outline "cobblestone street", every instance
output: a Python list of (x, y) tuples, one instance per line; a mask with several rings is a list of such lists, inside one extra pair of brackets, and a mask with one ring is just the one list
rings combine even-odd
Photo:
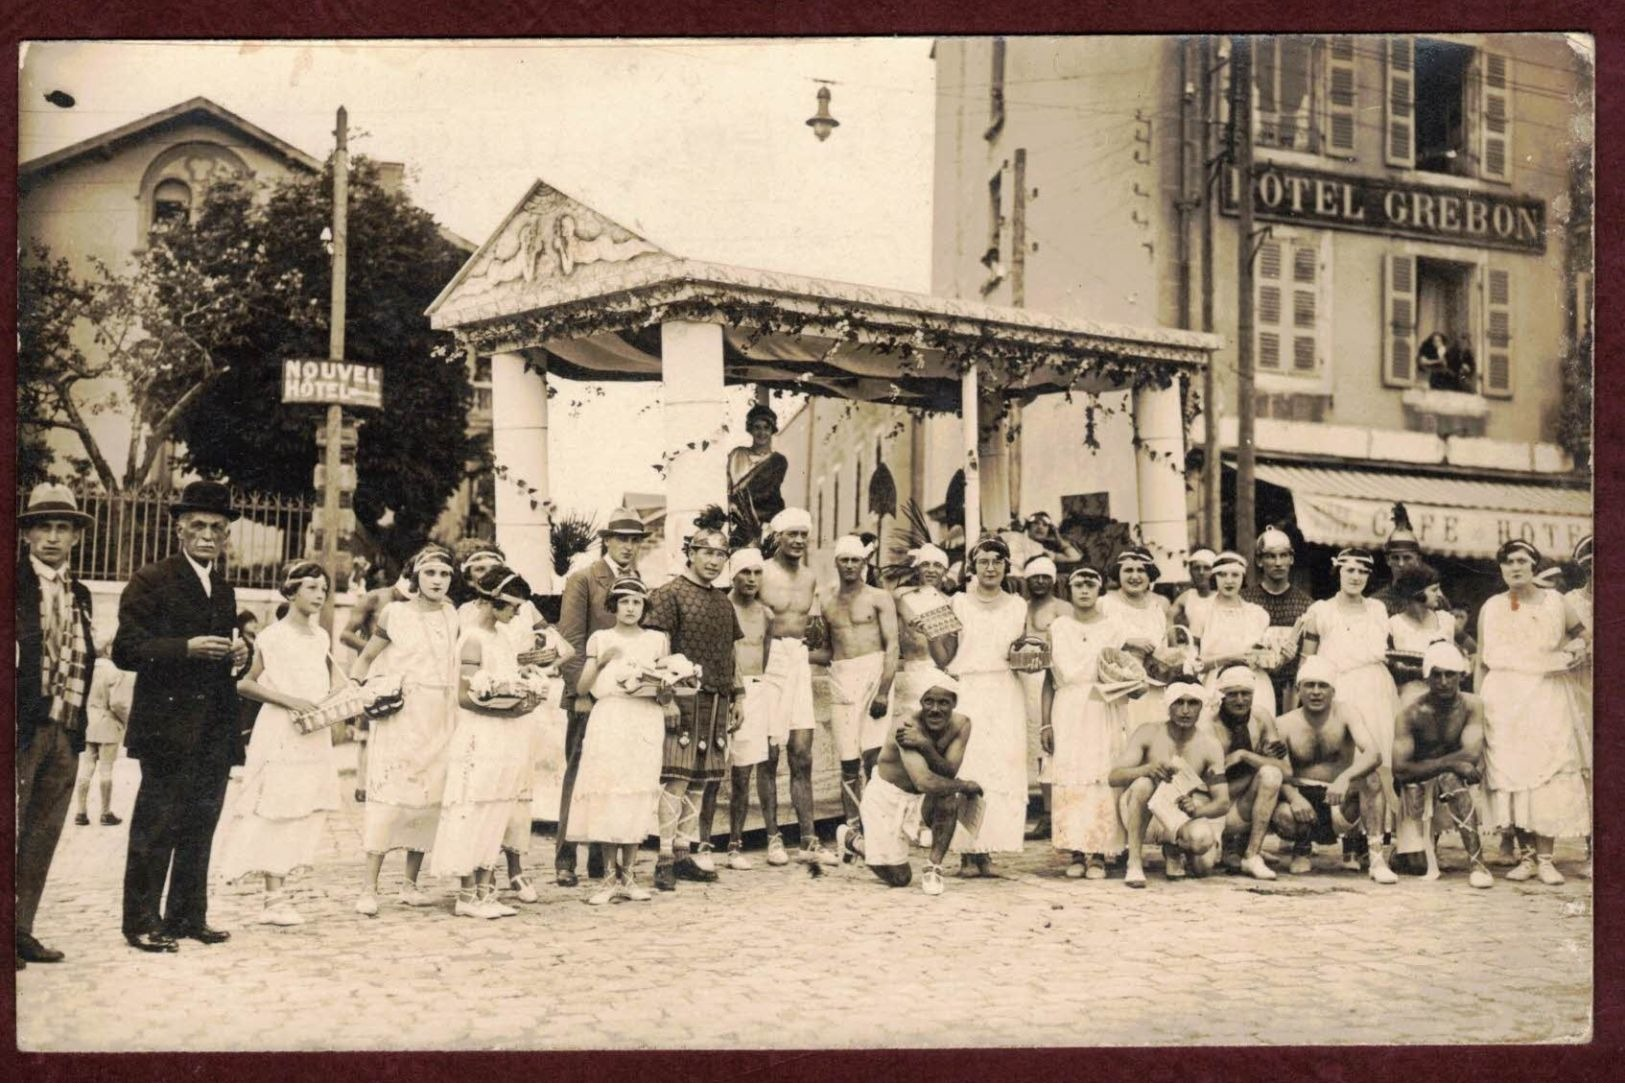
[[(215, 948), (184, 941), (178, 955), (147, 955), (124, 946), (117, 925), (126, 828), (67, 826), (36, 929), (69, 960), (17, 973), (18, 1043), (24, 1051), (769, 1048), (1577, 1042), (1591, 1030), (1592, 898), (1574, 842), (1558, 851), (1570, 881), (1559, 889), (1500, 881), (1486, 893), (1467, 888), (1459, 848), (1444, 850), (1448, 873), (1438, 886), (1407, 878), (1392, 888), (1340, 870), (1324, 850), (1314, 875), (1261, 884), (1231, 876), (1168, 885), (1154, 866), (1147, 890), (1063, 879), (1058, 856), (1036, 843), (1000, 864), (997, 881), (948, 881), (947, 894), (931, 900), (914, 887), (889, 891), (861, 868), (829, 869), (818, 879), (797, 865), (724, 873), (718, 883), (600, 909), (551, 882), (551, 839), (538, 835), (529, 859), (542, 901), (496, 923), (452, 917), (448, 886), (437, 909), (412, 909), (387, 899), (376, 919), (351, 912), (361, 870), (355, 807), (332, 821), (318, 867), (291, 886), (306, 925), (286, 930), (257, 925), (258, 889), (213, 887), (210, 921), (234, 936)], [(114, 809), (127, 818), (139, 770), (121, 761)], [(652, 854), (641, 853), (638, 877), (649, 884)], [(399, 878), (399, 860), (390, 859), (384, 886)]]

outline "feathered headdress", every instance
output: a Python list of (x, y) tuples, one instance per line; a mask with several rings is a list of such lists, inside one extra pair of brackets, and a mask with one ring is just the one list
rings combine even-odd
[(694, 531), (684, 541), (685, 550), (698, 546), (710, 546), (730, 550), (729, 532), (730, 522), (728, 514), (720, 505), (713, 504), (705, 507), (694, 517)]
[(1419, 541), (1414, 533), (1407, 510), (1402, 502), (1395, 502), (1393, 506), (1394, 527), (1385, 544), (1384, 550), (1388, 551), (1409, 549), (1420, 551)]

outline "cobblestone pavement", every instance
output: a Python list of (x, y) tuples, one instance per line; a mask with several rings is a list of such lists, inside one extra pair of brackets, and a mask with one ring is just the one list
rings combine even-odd
[[(542, 901), (495, 923), (452, 917), (449, 886), (436, 909), (413, 909), (386, 899), (376, 919), (351, 912), (361, 869), (355, 808), (331, 820), (325, 852), (314, 871), (289, 886), (306, 925), (284, 930), (257, 925), (258, 891), (213, 886), (210, 923), (233, 931), (231, 942), (210, 948), (186, 941), (177, 955), (147, 955), (124, 946), (117, 927), (126, 827), (67, 826), (36, 929), (70, 958), (17, 973), (18, 1046), (25, 1050), (238, 1050), (755, 1048), (1577, 1042), (1591, 1031), (1592, 898), (1575, 843), (1563, 843), (1558, 862), (1572, 878), (1560, 888), (1499, 882), (1483, 893), (1467, 888), (1459, 849), (1446, 849), (1444, 882), (1379, 887), (1321, 855), (1316, 873), (1263, 884), (1228, 876), (1168, 885), (1154, 865), (1149, 889), (1063, 879), (1058, 856), (1038, 843), (999, 863), (998, 880), (950, 881), (942, 898), (886, 888), (860, 868), (835, 868), (816, 879), (800, 866), (727, 872), (712, 886), (688, 884), (651, 902), (594, 908), (550, 880), (551, 840), (537, 835), (529, 861)], [(114, 809), (127, 818), (139, 770), (121, 761)], [(653, 856), (643, 852), (638, 875), (648, 885)]]

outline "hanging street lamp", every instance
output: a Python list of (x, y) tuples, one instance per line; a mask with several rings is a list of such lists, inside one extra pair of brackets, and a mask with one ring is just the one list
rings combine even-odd
[(813, 129), (817, 138), (821, 142), (827, 139), (834, 128), (841, 123), (830, 115), (829, 108), (831, 93), (827, 85), (820, 87), (817, 93), (817, 113), (804, 123)]

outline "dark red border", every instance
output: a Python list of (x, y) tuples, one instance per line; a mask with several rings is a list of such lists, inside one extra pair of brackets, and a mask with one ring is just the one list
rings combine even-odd
[[(10, 56), (23, 38), (383, 37), (946, 34), (1410, 29), (1590, 31), (1598, 38), (1597, 273), (1597, 368), (1603, 390), (1612, 387), (1616, 306), (1625, 295), (1625, 262), (1617, 200), (1622, 159), (1622, 22), (1604, 0), (1530, 0), (1475, 5), (1427, 0), (1371, 0), (1359, 5), (1301, 5), (1297, 12), (1255, 0), (1177, 0), (1115, 5), (1046, 4), (1017, 13), (977, 0), (902, 3), (897, 0), (824, 0), (820, 2), (675, 4), (667, 0), (622, 0), (601, 4), (507, 3), (470, 11), (459, 5), (404, 5), (395, 0), (347, 0), (339, 4), (256, 6), (228, 0), (27, 3), (4, 20)], [(1029, 1050), (1002, 1051), (511, 1054), (280, 1054), (39, 1056), (15, 1052), (14, 985), (0, 985), (6, 1070), (18, 1079), (171, 1080), (668, 1079), (672, 1080), (1391, 1079), (1614, 1079), (1625, 1031), (1625, 947), (1616, 913), (1625, 885), (1620, 809), (1608, 786), (1625, 763), (1625, 730), (1609, 727), (1608, 709), (1618, 704), (1622, 670), (1608, 667), (1620, 647), (1615, 624), (1599, 621), (1598, 844), (1595, 945), (1596, 1041), (1589, 1046), (1549, 1047)], [(1619, 538), (1625, 510), (1614, 506), (1625, 456), (1614, 442), (1625, 407), (1599, 396), (1596, 482), (1597, 530), (1608, 542)], [(3, 165), (14, 206), (0, 226), (4, 252), (15, 253), (16, 82), (3, 86)], [(15, 320), (9, 318), (0, 343), (0, 363), (9, 377), (15, 374)], [(1623, 598), (1618, 578), (1604, 578), (1597, 613), (1602, 621)], [(15, 442), (0, 439), (0, 473), (14, 487)], [(15, 299), (15, 265), (0, 261), (0, 291)], [(0, 396), (0, 420), (14, 437), (15, 400)], [(0, 849), (1, 886), (9, 886), (12, 849)], [(1495, 956), (1494, 944), (1440, 952)], [(6, 671), (0, 705), (11, 704), (13, 677)], [(0, 894), (0, 916), (9, 929), (10, 896)], [(15, 516), (12, 502), (4, 501), (0, 517), (8, 527)], [(11, 766), (12, 745), (0, 743), (0, 762)], [(0, 575), (9, 591), (12, 569), (0, 562)], [(1498, 992), (1486, 999), (1517, 999), (1517, 993)], [(719, 982), (728, 955), (719, 947)]]

